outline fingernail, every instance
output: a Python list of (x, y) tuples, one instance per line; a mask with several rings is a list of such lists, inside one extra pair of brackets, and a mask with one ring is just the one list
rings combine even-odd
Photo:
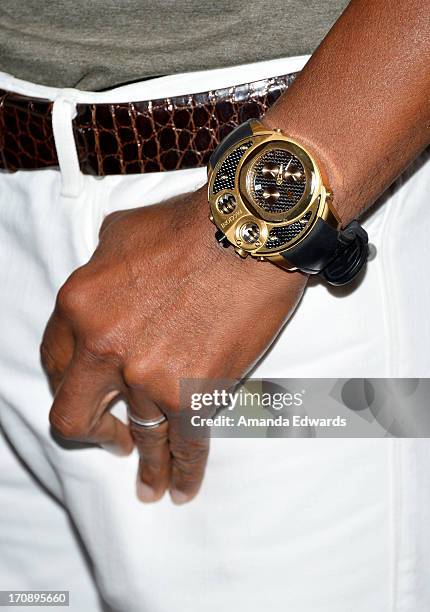
[(175, 489), (170, 491), (170, 495), (173, 503), (178, 504), (176, 505), (181, 505), (189, 501), (189, 496), (184, 493)]
[(156, 497), (153, 488), (141, 481), (138, 481), (136, 487), (137, 495), (139, 499), (143, 502), (150, 502), (155, 501)]

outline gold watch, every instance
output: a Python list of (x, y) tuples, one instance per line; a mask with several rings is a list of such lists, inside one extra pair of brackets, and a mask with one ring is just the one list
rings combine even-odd
[(314, 158), (300, 143), (285, 135), (279, 130), (270, 130), (258, 121), (253, 119), (234, 129), (220, 144), (211, 156), (208, 168), (208, 196), (210, 208), (210, 219), (217, 227), (216, 238), (224, 246), (233, 246), (237, 254), (242, 257), (251, 256), (263, 261), (269, 261), (289, 270), (299, 270), (311, 274), (320, 274), (329, 284), (340, 285), (348, 283), (357, 275), (367, 260), (368, 252), (368, 237), (364, 229), (355, 220), (343, 229), (332, 203), (333, 198), (328, 186), (324, 184), (321, 172)]

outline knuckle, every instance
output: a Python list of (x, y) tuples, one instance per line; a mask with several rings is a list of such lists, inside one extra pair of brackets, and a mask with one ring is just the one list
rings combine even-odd
[(162, 380), (162, 384), (159, 383), (159, 390), (160, 402), (168, 417), (174, 420), (183, 418), (183, 407), (181, 403), (181, 387), (180, 378), (177, 378), (168, 371)]
[(131, 388), (139, 388), (147, 381), (151, 378), (150, 372), (145, 363), (138, 361), (134, 361), (126, 364), (123, 369), (123, 379), (126, 385)]
[(99, 234), (99, 238), (100, 238), (105, 234), (109, 227), (113, 224), (124, 215), (124, 211), (116, 211), (112, 213), (111, 213), (105, 217), (100, 227)]
[(150, 356), (145, 356), (145, 359), (134, 358), (124, 365), (123, 372), (123, 379), (126, 385), (132, 389), (134, 388), (139, 389), (144, 388), (147, 395), (152, 398), (156, 398), (160, 403), (164, 403), (164, 398), (168, 398), (170, 394), (171, 381), (167, 371), (165, 365), (155, 360)]
[(73, 315), (85, 309), (90, 299), (90, 292), (91, 286), (85, 281), (83, 279), (82, 269), (77, 269), (68, 279), (58, 292), (56, 306), (61, 313), (68, 315)]
[(90, 334), (86, 334), (81, 343), (81, 349), (84, 356), (90, 360), (94, 359), (106, 361), (116, 361), (117, 358), (120, 352), (119, 348), (111, 339), (108, 334), (98, 333), (92, 333)]
[(145, 355), (145, 359), (137, 359), (131, 360), (123, 366), (122, 374), (125, 385), (131, 389), (144, 389), (148, 397), (156, 400), (168, 417), (173, 417), (181, 413), (184, 407), (181, 405), (180, 388), (180, 381), (183, 376), (183, 371), (178, 377), (172, 368), (172, 364), (163, 360), (161, 355)]
[(48, 346), (44, 341), (40, 346), (40, 356), (43, 366), (48, 373), (55, 372), (58, 370), (56, 362), (53, 357)]
[(176, 389), (166, 389), (164, 394), (163, 405), (167, 414), (171, 416), (171, 418), (180, 418), (182, 407), (179, 399), (177, 390)]
[(85, 439), (88, 430), (86, 424), (71, 418), (70, 416), (66, 414), (52, 409), (50, 415), (49, 419), (52, 427), (60, 436), (66, 439), (77, 440)]

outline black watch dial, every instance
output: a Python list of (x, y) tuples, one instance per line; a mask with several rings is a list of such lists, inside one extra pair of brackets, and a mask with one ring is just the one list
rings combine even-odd
[(246, 188), (250, 202), (258, 215), (265, 220), (282, 221), (288, 216), (294, 215), (308, 194), (311, 188), (311, 180), (310, 173), (300, 159), (287, 148), (276, 146), (265, 147), (261, 153), (255, 156), (247, 169)]

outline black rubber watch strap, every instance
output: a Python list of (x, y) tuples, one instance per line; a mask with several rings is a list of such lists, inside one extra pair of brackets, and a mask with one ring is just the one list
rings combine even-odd
[(251, 126), (251, 120), (249, 120), (244, 123), (240, 125), (227, 135), (214, 151), (210, 158), (209, 163), (213, 168), (228, 148), (235, 143), (249, 136), (253, 136), (253, 132)]
[(310, 274), (315, 274), (320, 273), (333, 257), (338, 245), (338, 231), (331, 226), (322, 219), (318, 218), (309, 235), (295, 246), (282, 253), (283, 256), (292, 266)]
[(329, 283), (333, 285), (344, 285), (351, 281), (360, 271), (367, 260), (368, 252), (368, 238), (367, 234), (357, 221), (351, 222), (345, 229), (338, 231), (319, 217), (309, 235), (297, 245), (282, 254), (292, 267), (296, 267), (305, 273), (314, 274), (319, 274)]
[(355, 219), (345, 228), (339, 232), (337, 250), (334, 257), (324, 269), (320, 273), (328, 283), (339, 286), (347, 284), (357, 276), (367, 261), (369, 252), (367, 233)]

